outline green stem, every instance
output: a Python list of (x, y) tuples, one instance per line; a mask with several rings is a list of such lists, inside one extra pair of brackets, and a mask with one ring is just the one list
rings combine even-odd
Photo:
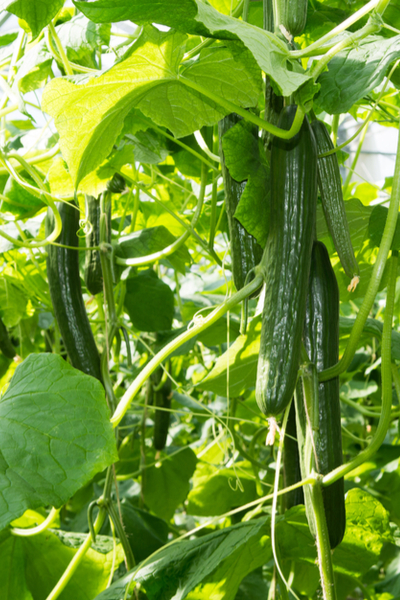
[[(291, 51), (291, 56), (295, 58), (301, 58), (311, 52), (319, 48), (332, 39), (347, 29), (376, 8), (376, 12), (382, 14), (389, 0), (385, 0), (384, 5), (381, 0), (372, 0), (344, 21), (311, 45), (301, 50)], [(380, 10), (377, 6), (381, 6)]]
[(244, 0), (243, 10), (242, 15), (242, 19), (244, 22), (248, 22), (250, 0)]
[(142, 266), (156, 262), (172, 254), (182, 246), (192, 233), (200, 217), (204, 200), (207, 178), (208, 168), (202, 163), (201, 178), (201, 182), (198, 200), (197, 204), (190, 226), (182, 235), (171, 244), (162, 250), (149, 255), (135, 258), (126, 259), (116, 256), (114, 261), (118, 264), (126, 266)]
[[(73, 75), (73, 70), (70, 64), (63, 47), (56, 31), (52, 22), (48, 23), (48, 32), (53, 38), (57, 48), (58, 53), (63, 65), (66, 75)], [(51, 41), (49, 36), (49, 42), (50, 50), (51, 46)]]
[(214, 247), (214, 242), (216, 230), (217, 214), (217, 199), (218, 183), (218, 179), (216, 176), (213, 181), (212, 190), (211, 203), (210, 226), (209, 240), (208, 245), (212, 251)]
[(392, 322), (393, 318), (398, 262), (398, 253), (393, 251), (390, 267), (386, 303), (382, 336), (381, 353), (382, 360), (381, 367), (382, 395), (382, 410), (377, 428), (369, 446), (350, 462), (337, 468), (322, 478), (323, 485), (328, 485), (339, 479), (357, 467), (370, 459), (380, 447), (384, 440), (391, 422), (392, 388), (391, 343)]
[(310, 498), (313, 510), (316, 533), (316, 541), (318, 557), (318, 565), (320, 573), (322, 591), (324, 600), (337, 600), (332, 561), (332, 556), (323, 500), (321, 482), (318, 478), (314, 485), (309, 485), (310, 494)]
[(333, 114), (332, 125), (332, 134), (331, 132), (332, 141), (335, 147), (336, 147), (337, 143), (338, 130), (339, 126), (340, 114), (335, 114), (334, 116)]
[(43, 532), (47, 529), (52, 525), (59, 514), (61, 509), (55, 509), (53, 506), (47, 518), (43, 522), (38, 525), (34, 527), (25, 529), (13, 527), (10, 528), (10, 534), (21, 537), (27, 537), (36, 535)]
[(334, 46), (318, 61), (313, 66), (311, 70), (314, 81), (316, 81), (320, 75), (325, 69), (327, 65), (334, 56), (344, 49), (352, 45), (356, 42), (371, 34), (380, 30), (380, 26), (375, 23), (369, 23), (361, 29), (351, 34), (339, 42)]
[(263, 281), (263, 275), (257, 274), (253, 281), (239, 291), (227, 300), (220, 306), (213, 310), (212, 313), (178, 336), (158, 352), (135, 379), (122, 397), (111, 419), (114, 427), (118, 425), (128, 409), (132, 401), (146, 380), (169, 355), (187, 341), (206, 329), (245, 298), (255, 292), (261, 285)]
[(128, 540), (123, 526), (112, 502), (110, 500), (105, 506), (108, 513), (114, 525), (116, 532), (117, 536), (121, 543), (124, 552), (126, 563), (126, 567), (128, 571), (132, 569), (136, 564), (135, 558), (134, 558), (131, 547)]
[(246, 120), (256, 125), (261, 129), (271, 133), (277, 137), (283, 139), (290, 139), (299, 132), (302, 125), (305, 114), (300, 107), (297, 107), (296, 115), (290, 130), (284, 130), (271, 124), (243, 108), (215, 94), (210, 90), (190, 79), (185, 78), (182, 74), (179, 77), (179, 81), (186, 86), (197, 91), (198, 92), (207, 97), (217, 104), (224, 107), (229, 113), (235, 113), (241, 116)]
[[(64, 590), (92, 544), (92, 535), (89, 533), (82, 545), (81, 545), (56, 585), (47, 597), (46, 600), (56, 600)], [(105, 520), (107, 513), (105, 508), (101, 508), (94, 524), (94, 529), (95, 533), (99, 532)]]
[(167, 132), (153, 124), (150, 127), (165, 137), (181, 147), (190, 153), (203, 163), (205, 164), (210, 168), (217, 172), (219, 171), (218, 167), (208, 161), (204, 156), (197, 152), (192, 148), (173, 136), (167, 133)]
[(350, 168), (347, 176), (343, 186), (343, 196), (345, 197), (349, 186), (351, 181), (352, 176), (355, 170), (362, 148), (368, 129), (368, 126), (365, 127), (360, 138), (356, 152)]
[(396, 228), (400, 197), (400, 139), (399, 137), (393, 182), (392, 193), (390, 200), (388, 213), (382, 238), (377, 257), (373, 267), (372, 273), (364, 299), (358, 313), (353, 327), (344, 353), (340, 361), (335, 365), (319, 373), (319, 380), (323, 382), (339, 375), (348, 368), (353, 358), (356, 351), (358, 342), (373, 304), (381, 282), (388, 255), (391, 247), (394, 234)]

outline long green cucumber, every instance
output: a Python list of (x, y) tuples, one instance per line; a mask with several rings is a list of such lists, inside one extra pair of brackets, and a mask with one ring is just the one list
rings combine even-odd
[(238, 220), (234, 217), (235, 211), (246, 186), (247, 181), (237, 182), (230, 174), (225, 162), (224, 153), (222, 147), (222, 139), (224, 134), (241, 120), (241, 117), (233, 113), (220, 120), (218, 128), (219, 138), (219, 149), (221, 160), (221, 167), (224, 184), (225, 196), (225, 205), (230, 236), (230, 247), (232, 266), (232, 274), (234, 283), (237, 290), (240, 290), (245, 284), (248, 273), (260, 262), (263, 252), (261, 247), (252, 235), (248, 233)]
[(7, 329), (4, 324), (2, 319), (0, 317), (0, 350), (3, 355), (9, 359), (13, 359), (16, 355), (16, 350), (9, 337)]
[[(315, 140), (306, 117), (298, 134), (288, 141), (274, 138), (271, 151), (271, 200), (270, 229), (262, 261), (266, 290), (263, 312), (256, 387), (256, 399), (261, 410), (267, 417), (276, 416), (286, 408), (294, 393), (299, 365), (313, 237), (317, 194), (317, 154)], [(293, 121), (297, 106), (290, 106), (283, 109), (279, 123), (280, 128), (289, 129)]]
[[(170, 414), (169, 410), (156, 410), (154, 418), (154, 435), (153, 439), (154, 443), (154, 448), (157, 450), (163, 450), (165, 447), (169, 429), (170, 421)], [(153, 395), (153, 400), (155, 407), (158, 407), (162, 409), (170, 409), (172, 397), (171, 392), (171, 382), (168, 377), (159, 389), (154, 390)]]
[[(301, 479), (300, 459), (297, 436), (295, 402), (292, 402), (286, 427), (283, 454), (283, 484), (285, 488), (298, 483)], [(287, 493), (283, 497), (282, 506), (285, 511), (299, 504), (304, 504), (304, 497), (303, 490), (301, 487)]]
[[(79, 260), (78, 251), (72, 248), (78, 248), (79, 212), (75, 204), (71, 203), (57, 203), (62, 222), (62, 231), (56, 242), (70, 248), (65, 248), (53, 245), (47, 246), (47, 273), (51, 299), (53, 305), (54, 313), (66, 350), (72, 365), (83, 372), (101, 380), (100, 358), (90, 325), (83, 301), (79, 271)], [(48, 208), (46, 220), (46, 235), (53, 230), (53, 212)]]
[(293, 37), (301, 35), (305, 27), (307, 19), (307, 14), (308, 0), (275, 0), (276, 12), (276, 24), (278, 27), (282, 24), (285, 28)]
[[(349, 227), (347, 219), (343, 197), (340, 173), (337, 154), (333, 153), (328, 156), (318, 159), (318, 185), (321, 196), (323, 209), (327, 225), (343, 268), (347, 276), (352, 280), (360, 275), (360, 270), (354, 252), (351, 240)], [(311, 124), (312, 129), (317, 143), (318, 154), (322, 154), (332, 150), (334, 146), (324, 123), (315, 119)]]
[[(86, 287), (91, 294), (95, 295), (103, 291), (103, 277), (101, 265), (100, 254), (99, 250), (89, 250), (89, 248), (98, 247), (100, 242), (100, 199), (90, 195), (85, 195), (86, 214), (86, 218), (89, 222), (91, 226), (90, 232), (86, 237), (86, 246), (88, 249), (85, 254), (85, 265), (84, 276)], [(107, 240), (109, 244), (111, 240), (111, 204), (109, 204), (109, 210), (107, 216)]]
[[(313, 247), (304, 331), (304, 342), (309, 358), (319, 372), (337, 363), (339, 351), (339, 291), (336, 279), (327, 250), (321, 242), (315, 242)], [(316, 458), (314, 469), (324, 475), (341, 465), (343, 461), (342, 453), (341, 420), (339, 392), (339, 376), (318, 385), (319, 434), (315, 441)], [(343, 478), (323, 489), (323, 500), (331, 548), (334, 549), (343, 539), (346, 524), (344, 494), (344, 482)], [(310, 510), (306, 496), (306, 510)]]

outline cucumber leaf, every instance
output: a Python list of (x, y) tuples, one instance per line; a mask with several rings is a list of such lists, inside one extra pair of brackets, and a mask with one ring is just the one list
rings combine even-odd
[(74, 0), (74, 4), (89, 18), (95, 22), (119, 21), (129, 19), (138, 24), (159, 23), (189, 34), (228, 40), (238, 39), (250, 50), (261, 69), (272, 78), (281, 94), (287, 97), (312, 77), (303, 72), (297, 72), (289, 70), (286, 63), (290, 61), (288, 50), (285, 43), (279, 40), (269, 32), (250, 24), (220, 13), (211, 6), (198, 0), (160, 0), (156, 3), (152, 0), (116, 0), (112, 3), (105, 0), (94, 0), (84, 1)]
[(117, 459), (113, 430), (109, 420), (109, 410), (106, 403), (103, 386), (95, 379), (75, 369), (56, 354), (31, 354), (18, 366), (6, 392), (0, 400), (0, 529), (4, 528), (14, 519), (22, 515), (26, 509), (49, 505), (60, 507), (81, 487), (95, 475)]
[(140, 272), (138, 276), (129, 278), (126, 283), (126, 293), (124, 301), (125, 308), (134, 327), (141, 331), (162, 331), (171, 329), (174, 312), (174, 295), (170, 287), (158, 278), (157, 274), (152, 269), (148, 269)]
[(40, 33), (43, 28), (47, 26), (50, 22), (57, 14), (64, 4), (64, 0), (47, 0), (44, 2), (38, 2), (30, 0), (0, 0), (0, 12), (7, 11), (26, 21), (32, 33), (32, 38), (35, 39)]

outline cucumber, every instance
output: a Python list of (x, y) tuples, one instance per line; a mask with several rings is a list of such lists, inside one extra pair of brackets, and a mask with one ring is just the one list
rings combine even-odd
[(308, 0), (276, 0), (276, 24), (278, 27), (282, 24), (285, 28), (293, 37), (301, 35), (305, 27), (307, 19), (307, 14)]
[(0, 350), (3, 355), (9, 359), (13, 359), (16, 355), (16, 350), (8, 334), (7, 328), (5, 326), (1, 318), (0, 319)]
[(220, 120), (218, 127), (219, 139), (219, 149), (221, 160), (221, 167), (224, 185), (225, 195), (225, 205), (228, 221), (228, 225), (230, 237), (230, 247), (232, 266), (232, 274), (234, 283), (237, 290), (240, 290), (245, 284), (248, 273), (260, 262), (263, 252), (261, 247), (254, 238), (241, 224), (234, 216), (234, 215), (242, 194), (246, 186), (247, 181), (238, 182), (232, 178), (226, 165), (222, 145), (222, 138), (225, 133), (241, 120), (241, 117), (233, 113)]
[[(160, 451), (164, 449), (165, 447), (169, 429), (170, 419), (170, 411), (156, 410), (154, 418), (154, 436), (153, 440), (155, 449)], [(161, 388), (153, 391), (153, 401), (155, 406), (157, 407), (170, 409), (172, 397), (171, 390), (171, 382), (168, 377), (167, 380), (162, 384)]]
[[(296, 419), (295, 402), (292, 402), (286, 427), (283, 454), (283, 483), (285, 488), (301, 481), (300, 459), (297, 438)], [(287, 510), (299, 504), (304, 504), (304, 497), (303, 490), (301, 487), (287, 493), (283, 496), (282, 505), (283, 510)]]
[[(84, 305), (81, 288), (78, 251), (70, 248), (63, 248), (50, 244), (47, 248), (47, 273), (51, 299), (55, 316), (65, 348), (72, 365), (83, 372), (102, 381), (99, 355)], [(71, 203), (57, 203), (62, 222), (62, 231), (56, 242), (71, 247), (78, 248), (79, 212), (75, 204)], [(46, 236), (52, 231), (54, 226), (54, 217), (52, 211), (48, 209), (46, 220)]]
[[(304, 342), (309, 358), (315, 365), (318, 372), (323, 370), (337, 363), (339, 354), (339, 290), (327, 249), (321, 242), (315, 242), (313, 247), (304, 331)], [(316, 457), (315, 470), (324, 475), (341, 465), (343, 461), (342, 448), (340, 403), (339, 396), (339, 376), (319, 384), (318, 389), (319, 410), (319, 434), (315, 441)], [(346, 523), (344, 493), (344, 480), (342, 478), (323, 489), (323, 499), (331, 549), (335, 548), (343, 539)], [(308, 504), (306, 494), (306, 510)]]
[[(103, 291), (103, 277), (101, 265), (100, 254), (99, 250), (87, 250), (85, 254), (85, 263), (84, 276), (86, 287), (91, 294), (95, 295)], [(99, 246), (100, 240), (100, 197), (96, 198), (90, 195), (85, 195), (86, 214), (86, 218), (91, 225), (91, 231), (86, 237), (86, 247), (89, 248)], [(107, 242), (110, 243), (111, 239), (111, 203), (109, 203), (109, 208), (107, 216)]]
[[(287, 407), (293, 395), (297, 378), (306, 305), (306, 301), (315, 219), (317, 192), (317, 154), (315, 140), (306, 117), (299, 133), (290, 140), (273, 139), (271, 153), (271, 206), (269, 235), (262, 260), (266, 289), (262, 319), (260, 347), (257, 371), (256, 398), (259, 408), (268, 417), (277, 416)], [(289, 129), (293, 121), (297, 106), (284, 107), (278, 126), (284, 129)]]
[[(328, 229), (330, 233), (343, 268), (347, 276), (351, 279), (360, 275), (360, 270), (354, 253), (344, 204), (339, 166), (336, 152), (326, 157), (318, 158), (318, 185), (322, 201), (323, 209)], [(322, 154), (332, 150), (334, 146), (324, 123), (315, 119), (311, 124), (317, 145), (318, 154)]]

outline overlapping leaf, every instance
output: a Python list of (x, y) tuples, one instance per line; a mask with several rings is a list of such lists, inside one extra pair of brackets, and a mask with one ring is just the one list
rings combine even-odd
[[(213, 125), (228, 111), (212, 100), (184, 84), (178, 73), (178, 68), (185, 51), (186, 35), (173, 31), (165, 33), (149, 26), (136, 44), (134, 52), (124, 61), (119, 63), (101, 76), (90, 80), (85, 85), (77, 85), (60, 78), (52, 80), (44, 91), (42, 108), (54, 118), (60, 137), (60, 146), (75, 185), (106, 158), (123, 127), (124, 119), (135, 106), (157, 124), (168, 127), (178, 138), (200, 129), (203, 125)], [(245, 107), (255, 106), (261, 87), (261, 74), (250, 53), (245, 50), (238, 55), (237, 49), (221, 48), (203, 52), (199, 59), (184, 69), (184, 79), (200, 84), (205, 90), (216, 88), (223, 98)]]
[(97, 0), (81, 1), (75, 0), (75, 5), (89, 18), (95, 22), (119, 21), (129, 19), (138, 24), (157, 23), (169, 26), (186, 33), (227, 40), (238, 39), (251, 51), (260, 68), (273, 79), (283, 96), (287, 96), (293, 93), (311, 77), (305, 73), (292, 71), (287, 68), (288, 51), (285, 44), (270, 33), (250, 24), (220, 13), (211, 6), (198, 0), (160, 0), (156, 3), (152, 0)]

